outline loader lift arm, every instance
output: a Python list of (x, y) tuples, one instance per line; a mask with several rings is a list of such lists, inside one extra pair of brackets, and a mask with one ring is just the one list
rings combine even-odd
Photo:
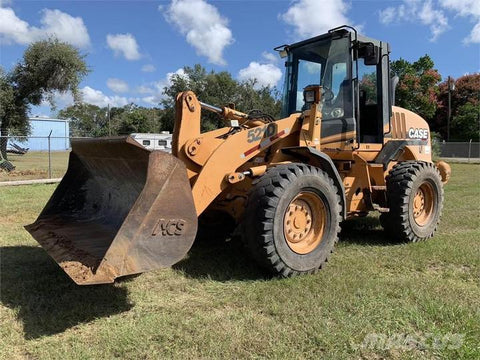
[[(200, 121), (202, 105), (191, 91), (177, 95), (177, 115), (172, 146), (174, 155), (184, 161), (187, 167), (187, 172), (192, 185), (192, 189), (197, 215), (201, 214), (224, 189), (229, 186), (228, 175), (236, 173), (240, 167), (259, 154), (291, 134), (300, 131), (299, 115), (293, 115), (287, 118), (268, 123), (253, 119), (248, 119), (248, 116), (232, 109), (225, 108), (221, 111), (225, 121), (233, 120), (242, 121), (242, 130), (231, 134), (225, 138), (221, 136), (227, 134), (231, 128), (224, 128), (206, 133), (200, 134)], [(219, 108), (203, 105), (208, 110), (218, 112)]]

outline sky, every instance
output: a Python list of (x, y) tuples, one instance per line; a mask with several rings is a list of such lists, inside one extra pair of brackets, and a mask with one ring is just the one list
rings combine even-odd
[[(257, 79), (258, 85), (282, 86), (283, 60), (272, 50), (275, 46), (291, 43), (321, 34), (334, 27), (345, 24), (354, 25), (363, 35), (389, 42), (392, 50), (391, 59), (403, 58), (411, 62), (426, 54), (430, 55), (443, 78), (449, 76), (458, 77), (468, 73), (480, 72), (480, 0), (396, 0), (392, 1), (360, 0), (242, 0), (104, 1), (42, 1), (0, 0), (0, 65), (8, 71), (19, 61), (28, 44), (52, 35), (79, 48), (91, 70), (80, 86), (83, 101), (100, 106), (122, 106), (132, 102), (145, 106), (156, 106), (162, 97), (163, 88), (168, 85), (172, 74), (181, 74), (184, 66), (203, 65), (207, 70), (228, 71), (238, 80)], [(72, 103), (71, 95), (57, 94), (56, 101), (59, 109)], [(49, 107), (45, 104), (32, 109), (32, 115), (52, 115)]]

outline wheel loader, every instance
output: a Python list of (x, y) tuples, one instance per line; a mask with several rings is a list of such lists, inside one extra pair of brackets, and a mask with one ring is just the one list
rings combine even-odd
[[(178, 94), (171, 153), (147, 150), (130, 137), (72, 140), (72, 149), (66, 174), (36, 221), (25, 228), (78, 285), (112, 283), (116, 278), (173, 265), (185, 257), (196, 237), (199, 216), (210, 212), (227, 216), (233, 219), (252, 257), (269, 271), (284, 277), (316, 272), (326, 263), (337, 241), (341, 222), (348, 218), (363, 216), (373, 211), (380, 212), (380, 220), (388, 236), (403, 241), (419, 241), (432, 237), (438, 225), (443, 206), (443, 185), (449, 180), (450, 168), (445, 162), (433, 163), (430, 132), (426, 121), (411, 111), (393, 105), (397, 78), (390, 78), (389, 60), (390, 48), (388, 43), (361, 36), (353, 27), (341, 26), (319, 36), (300, 42), (275, 48), (285, 60), (283, 118), (276, 120), (260, 111), (242, 112), (232, 106), (218, 107), (202, 103), (191, 90)], [(225, 127), (201, 133), (201, 116), (207, 112), (214, 112), (223, 119)]]

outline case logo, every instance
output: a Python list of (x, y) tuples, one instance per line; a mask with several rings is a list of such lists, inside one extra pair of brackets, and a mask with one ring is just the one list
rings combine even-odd
[(416, 128), (410, 128), (408, 131), (408, 137), (414, 139), (427, 140), (429, 131), (428, 129)]

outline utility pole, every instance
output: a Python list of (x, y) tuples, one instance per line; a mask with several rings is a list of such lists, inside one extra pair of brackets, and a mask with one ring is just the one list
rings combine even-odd
[(110, 119), (110, 106), (108, 103), (107, 108), (107, 113), (108, 129), (108, 135), (111, 136), (111, 132)]
[(447, 126), (447, 143), (450, 139), (450, 130), (451, 112), (451, 92), (455, 90), (455, 84), (453, 80), (449, 75), (448, 77), (447, 83), (448, 91), (448, 107)]

